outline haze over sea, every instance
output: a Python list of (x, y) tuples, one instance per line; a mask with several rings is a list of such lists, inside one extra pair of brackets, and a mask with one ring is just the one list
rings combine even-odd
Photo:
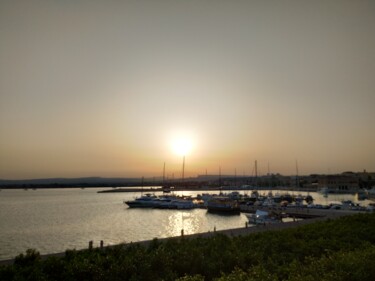
[[(99, 246), (100, 240), (103, 240), (105, 245), (111, 245), (127, 242), (149, 240), (155, 238), (179, 236), (183, 227), (185, 234), (190, 234), (211, 231), (216, 227), (217, 230), (244, 227), (247, 220), (244, 214), (237, 216), (222, 216), (208, 213), (205, 209), (182, 210), (130, 209), (123, 203), (124, 199), (129, 201), (141, 193), (110, 193), (100, 194), (96, 193), (104, 188), (69, 188), (67, 189), (59, 189), (15, 190), (5, 189), (0, 192), (0, 260), (12, 258), (30, 248), (35, 248), (43, 254), (63, 252), (67, 249), (80, 249), (87, 248), (90, 240), (94, 240), (94, 246)], [(328, 199), (317, 193), (310, 193), (315, 199), (315, 203), (321, 203), (326, 204), (332, 200), (336, 201), (347, 199), (357, 202), (355, 195), (329, 195)], [(176, 194), (197, 195), (198, 192), (181, 191)], [(367, 201), (359, 202), (365, 205)], [(307, 193), (300, 192), (305, 196)]]

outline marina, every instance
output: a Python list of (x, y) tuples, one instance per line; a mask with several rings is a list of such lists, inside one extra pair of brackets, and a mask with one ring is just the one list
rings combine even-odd
[[(254, 213), (258, 210), (271, 210), (289, 215), (283, 220), (282, 226), (297, 221), (297, 223), (323, 218), (333, 214), (344, 214), (370, 211), (373, 201), (367, 200), (358, 200), (357, 196), (352, 194), (330, 194), (326, 197), (318, 193), (296, 192), (280, 190), (258, 190), (258, 196), (267, 198), (271, 191), (274, 196), (274, 201), (279, 201), (278, 196), (289, 193), (290, 197), (302, 198), (309, 195), (314, 198), (313, 205), (308, 206), (305, 200), (302, 208), (293, 201), (286, 206), (260, 206), (255, 199), (255, 192), (242, 190), (226, 192), (233, 198), (239, 198), (244, 197), (249, 199), (239, 204), (241, 212), (236, 215), (222, 215), (222, 213), (208, 212), (204, 203), (192, 209), (130, 208), (123, 201), (133, 201), (138, 197), (142, 196), (140, 192), (112, 193), (99, 193), (103, 188), (72, 188), (68, 189), (55, 189), (17, 190), (3, 189), (0, 195), (0, 223), (2, 227), (0, 234), (0, 260), (12, 258), (30, 248), (36, 249), (42, 254), (60, 253), (68, 249), (86, 249), (89, 241), (95, 241), (95, 247), (99, 246), (98, 242), (103, 240), (106, 246), (124, 243), (135, 242), (181, 236), (182, 229), (185, 236), (239, 229), (244, 229), (247, 224), (249, 232), (254, 227), (250, 223), (246, 213)], [(203, 201), (219, 195), (218, 191), (207, 192), (189, 191), (179, 191), (169, 195), (178, 197), (193, 198)], [(154, 193), (155, 198), (167, 195), (160, 191)], [(341, 210), (328, 209), (328, 206), (335, 207), (340, 206)], [(354, 204), (342, 203), (349, 200)], [(262, 202), (269, 204), (270, 200)], [(301, 220), (298, 218), (311, 218)]]
[[(129, 200), (122, 202), (130, 208), (144, 208), (167, 209), (193, 209), (198, 208), (205, 209), (209, 212), (225, 214), (238, 214), (241, 212), (250, 212), (254, 213), (258, 210), (269, 210), (282, 212), (287, 215), (290, 213), (298, 217), (296, 210), (307, 209), (307, 210), (322, 209), (364, 211), (373, 211), (375, 204), (371, 202), (364, 206), (359, 203), (355, 203), (351, 200), (331, 201), (326, 204), (315, 204), (313, 196), (308, 192), (306, 196), (300, 193), (296, 195), (285, 192), (276, 191), (274, 195), (272, 190), (266, 191), (261, 194), (256, 190), (252, 190), (250, 195), (246, 192), (233, 191), (228, 193), (223, 192), (217, 193), (199, 193), (195, 196), (190, 195), (188, 196), (173, 194), (164, 194), (157, 196), (153, 193), (147, 193), (138, 197), (133, 200)], [(357, 194), (357, 201), (363, 201), (361, 197)], [(324, 198), (327, 198), (327, 193), (322, 193)], [(301, 215), (301, 218), (306, 218), (306, 215)]]

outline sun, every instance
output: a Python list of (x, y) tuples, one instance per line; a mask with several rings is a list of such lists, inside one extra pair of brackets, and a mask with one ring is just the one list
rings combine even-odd
[(182, 156), (187, 154), (191, 151), (192, 147), (192, 144), (190, 140), (186, 139), (177, 139), (173, 141), (173, 148), (174, 152)]
[(193, 143), (192, 145), (192, 140), (186, 137), (178, 137), (180, 138), (175, 138), (172, 142), (172, 147), (175, 153), (181, 156), (184, 156), (190, 153), (192, 149)]

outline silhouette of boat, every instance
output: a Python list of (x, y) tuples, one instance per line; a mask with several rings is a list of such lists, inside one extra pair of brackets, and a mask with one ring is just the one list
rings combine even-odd
[(215, 197), (213, 198), (207, 202), (207, 211), (212, 213), (233, 214), (240, 214), (240, 208), (237, 201), (235, 200), (230, 199), (226, 197)]

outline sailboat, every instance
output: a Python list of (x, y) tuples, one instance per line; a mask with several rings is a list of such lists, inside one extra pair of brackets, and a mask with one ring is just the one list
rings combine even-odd
[(162, 189), (163, 193), (169, 193), (171, 192), (171, 188), (170, 186), (165, 184), (165, 163), (164, 161), (163, 172), (163, 182)]

